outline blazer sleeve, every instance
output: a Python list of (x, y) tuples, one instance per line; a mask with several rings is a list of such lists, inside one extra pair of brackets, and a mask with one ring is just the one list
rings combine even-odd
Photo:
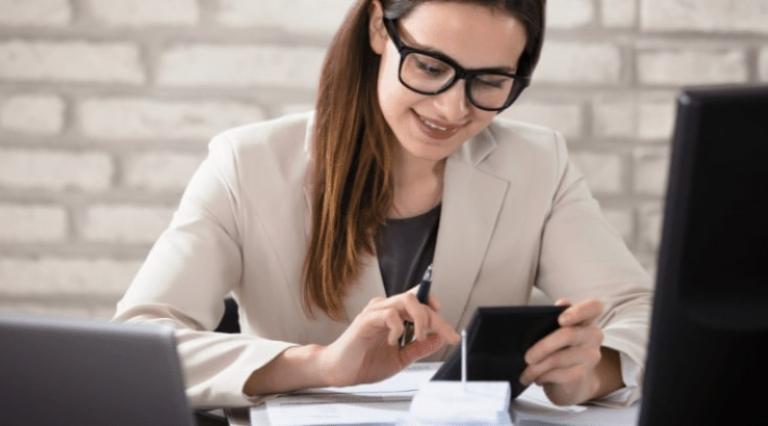
[(224, 308), (223, 299), (240, 283), (242, 271), (242, 257), (238, 226), (241, 206), (237, 175), (237, 166), (231, 143), (225, 136), (216, 136), (209, 146), (209, 154), (191, 179), (169, 226), (158, 239), (123, 298), (118, 304), (114, 320), (119, 321), (164, 325), (174, 327), (188, 395), (193, 406), (243, 406), (257, 402), (259, 398), (249, 398), (242, 392), (245, 382), (252, 372), (266, 364), (293, 344), (285, 342), (264, 339), (256, 336), (217, 333), (212, 331), (220, 321)]
[(628, 404), (637, 400), (640, 396), (643, 368), (627, 368), (633, 366), (644, 366), (652, 298), (652, 291), (650, 278), (625, 245), (619, 233), (610, 226), (601, 214), (597, 201), (592, 197), (583, 176), (569, 160), (564, 139), (560, 134), (556, 134), (557, 170), (556, 180), (558, 184), (552, 201), (552, 208), (544, 224), (537, 285), (553, 299), (566, 298), (573, 302), (593, 297), (604, 303), (604, 311), (598, 322), (604, 333), (603, 346), (617, 350), (624, 361), (622, 368), (624, 376), (630, 374), (634, 377), (623, 377), (630, 391), (621, 403)]

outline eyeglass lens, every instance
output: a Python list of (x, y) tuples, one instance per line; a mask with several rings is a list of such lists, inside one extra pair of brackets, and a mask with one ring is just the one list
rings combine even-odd
[[(416, 52), (409, 52), (402, 60), (402, 65), (400, 69), (400, 79), (408, 86), (417, 91), (425, 93), (439, 93), (454, 83), (456, 75), (456, 69), (451, 65), (437, 58)], [(496, 109), (504, 107), (514, 86), (514, 78), (500, 74), (485, 73), (472, 75), (468, 80), (470, 101), (481, 108)]]

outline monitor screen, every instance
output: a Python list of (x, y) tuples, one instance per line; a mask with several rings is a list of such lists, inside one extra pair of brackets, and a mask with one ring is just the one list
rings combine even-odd
[(768, 424), (768, 411), (765, 407), (768, 379), (768, 86), (721, 87), (683, 89), (677, 101), (677, 116), (673, 141), (649, 345), (640, 418), (640, 425), (689, 424)]

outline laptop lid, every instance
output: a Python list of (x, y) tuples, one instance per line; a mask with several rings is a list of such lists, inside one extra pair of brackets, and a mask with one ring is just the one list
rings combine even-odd
[(0, 399), (3, 408), (0, 412), (0, 425), (28, 424), (39, 425), (78, 424), (83, 425), (193, 425), (193, 420), (185, 392), (173, 331), (167, 328), (114, 323), (0, 314)]

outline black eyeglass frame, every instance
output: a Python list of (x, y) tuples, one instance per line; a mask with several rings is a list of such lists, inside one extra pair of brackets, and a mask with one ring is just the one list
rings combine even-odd
[[(473, 106), (486, 111), (500, 112), (509, 107), (530, 83), (530, 76), (519, 75), (495, 68), (473, 69), (465, 69), (450, 57), (437, 52), (423, 50), (406, 45), (401, 39), (397, 30), (397, 20), (384, 17), (383, 20), (387, 33), (392, 40), (400, 55), (400, 61), (398, 69), (398, 80), (407, 88), (417, 93), (425, 95), (438, 95), (450, 89), (460, 79), (465, 79), (465, 96)], [(423, 55), (444, 62), (453, 68), (455, 72), (454, 76), (442, 87), (435, 91), (425, 91), (414, 88), (405, 82), (402, 78), (402, 68), (408, 55), (413, 53)], [(499, 108), (488, 108), (477, 104), (471, 93), (472, 80), (478, 75), (496, 75), (513, 78), (513, 85), (509, 95), (503, 106)]]

